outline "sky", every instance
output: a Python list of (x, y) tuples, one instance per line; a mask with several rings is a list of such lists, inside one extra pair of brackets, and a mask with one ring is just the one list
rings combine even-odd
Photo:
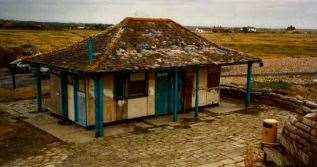
[(11, 19), (33, 21), (66, 22), (99, 23), (109, 23), (114, 24), (119, 22), (126, 17), (160, 17), (173, 19), (183, 25), (220, 26), (232, 27), (243, 26), (250, 26), (270, 28), (284, 28), (292, 24), (297, 28), (317, 28), (317, 0), (0, 0), (0, 18), (5, 19)]

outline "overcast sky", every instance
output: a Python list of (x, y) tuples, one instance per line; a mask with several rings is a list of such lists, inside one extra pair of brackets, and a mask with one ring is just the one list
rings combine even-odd
[(124, 18), (128, 16), (137, 17), (159, 17), (170, 18), (184, 25), (199, 25), (245, 26), (247, 25), (259, 27), (279, 28), (294, 25), (298, 28), (317, 28), (317, 0), (0, 0), (0, 18), (5, 19), (31, 20), (36, 21), (71, 22), (100, 23), (117, 23)]

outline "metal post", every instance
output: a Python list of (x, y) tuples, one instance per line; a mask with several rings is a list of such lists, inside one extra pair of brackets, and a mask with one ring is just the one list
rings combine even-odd
[(196, 67), (195, 70), (195, 79), (196, 77), (195, 83), (196, 87), (195, 85), (195, 117), (199, 117), (198, 116), (199, 107), (198, 109), (199, 101), (199, 67)]
[(67, 119), (68, 117), (68, 98), (67, 83), (67, 76), (65, 72), (61, 72), (61, 90), (62, 106), (62, 111), (63, 119)]
[(78, 111), (79, 113), (78, 106), (78, 92), (79, 88), (78, 77), (79, 76), (75, 75), (73, 77), (73, 90), (74, 102), (75, 118), (75, 122), (78, 122)]
[(174, 97), (173, 104), (173, 121), (175, 122), (177, 119), (177, 106), (179, 98), (178, 97), (178, 72), (176, 68), (174, 71), (174, 88), (173, 99)]
[(103, 82), (101, 77), (100, 76), (96, 76), (98, 77), (94, 78), (94, 83), (95, 87), (94, 91), (95, 97), (95, 125), (96, 131), (95, 136), (98, 137), (102, 137), (104, 136), (103, 117)]
[(42, 111), (42, 90), (41, 75), (40, 68), (41, 67), (37, 66), (35, 68), (36, 86), (37, 84), (37, 108), (38, 112)]
[(252, 86), (252, 63), (248, 63), (247, 74), (247, 82), (245, 102), (246, 107), (249, 107), (251, 103)]

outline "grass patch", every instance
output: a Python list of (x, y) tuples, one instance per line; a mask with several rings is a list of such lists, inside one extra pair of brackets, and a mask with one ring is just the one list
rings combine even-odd
[(297, 34), (285, 33), (203, 33), (199, 35), (201, 35), (209, 40), (218, 44), (222, 46), (237, 50), (248, 53), (254, 56), (261, 58), (274, 58), (297, 57), (297, 58), (304, 57), (317, 57), (317, 33), (306, 34), (304, 33)]
[(287, 82), (281, 81), (274, 81), (260, 82), (254, 81), (253, 84), (254, 84), (254, 88), (269, 88), (275, 90), (279, 90), (281, 89), (286, 90), (290, 88), (291, 84)]

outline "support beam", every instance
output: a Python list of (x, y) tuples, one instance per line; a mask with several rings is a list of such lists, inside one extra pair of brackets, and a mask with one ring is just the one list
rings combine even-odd
[(61, 91), (62, 107), (62, 115), (64, 120), (66, 120), (68, 117), (68, 99), (67, 82), (67, 76), (65, 72), (61, 72)]
[(79, 88), (78, 77), (79, 76), (75, 75), (73, 77), (73, 88), (74, 104), (75, 118), (75, 122), (78, 122), (78, 114), (79, 110), (78, 105), (78, 92)]
[(38, 66), (36, 66), (34, 70), (35, 70), (34, 72), (36, 80), (37, 96), (36, 95), (37, 99), (37, 108), (38, 112), (41, 112), (42, 110), (42, 89), (41, 76), (40, 67)]
[(95, 126), (96, 130), (95, 135), (97, 137), (102, 137), (104, 136), (103, 115), (104, 115), (103, 112), (104, 109), (103, 104), (104, 104), (103, 97), (103, 81), (101, 77), (100, 76), (96, 76), (96, 78), (94, 78), (94, 85), (95, 103)]
[(199, 103), (199, 68), (198, 65), (195, 69), (195, 115), (193, 116), (198, 117), (199, 107), (198, 109), (199, 105), (198, 107)]
[(178, 71), (176, 68), (174, 71), (174, 79), (173, 88), (174, 86), (173, 93), (173, 103), (172, 101), (173, 105), (173, 121), (176, 122), (177, 118), (177, 105), (179, 100), (178, 93)]
[(246, 107), (249, 107), (251, 103), (252, 86), (252, 63), (248, 63), (247, 74), (246, 92), (245, 103)]

